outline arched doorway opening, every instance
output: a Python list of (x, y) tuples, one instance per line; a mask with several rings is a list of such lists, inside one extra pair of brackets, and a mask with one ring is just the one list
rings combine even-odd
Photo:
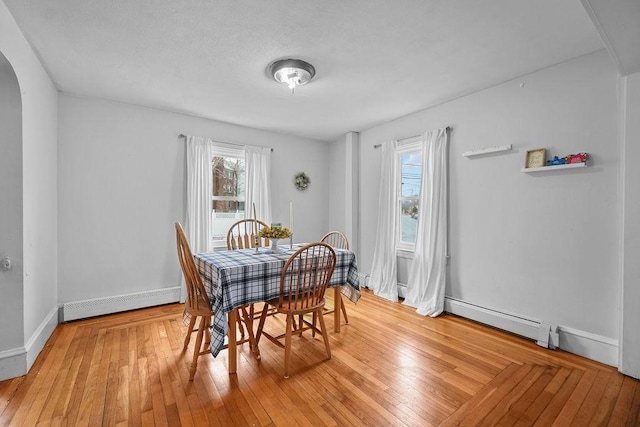
[(0, 287), (2, 294), (0, 301), (0, 354), (4, 354), (1, 372), (9, 377), (16, 376), (11, 373), (24, 371), (24, 363), (20, 353), (24, 351), (23, 262), (23, 180), (22, 127), (22, 104), (20, 88), (14, 68), (0, 51), (0, 194), (2, 198), (0, 205)]

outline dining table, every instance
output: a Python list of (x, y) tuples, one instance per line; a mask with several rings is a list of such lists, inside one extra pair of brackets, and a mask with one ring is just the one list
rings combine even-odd
[[(228, 325), (235, 325), (237, 321), (238, 309), (253, 303), (265, 302), (278, 297), (280, 293), (280, 278), (285, 263), (303, 244), (279, 245), (279, 252), (275, 253), (269, 248), (226, 250), (216, 250), (209, 252), (194, 254), (194, 260), (212, 305), (213, 317), (210, 350), (215, 358), (223, 348), (226, 336), (228, 343), (228, 369), (230, 374), (237, 372), (237, 351), (236, 328)], [(334, 289), (334, 332), (340, 332), (340, 325), (342, 295), (354, 303), (360, 298), (359, 278), (355, 253), (349, 250), (333, 248), (336, 254), (336, 264), (328, 287)]]

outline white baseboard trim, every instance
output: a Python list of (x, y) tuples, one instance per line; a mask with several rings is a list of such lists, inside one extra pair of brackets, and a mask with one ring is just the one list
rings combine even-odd
[(181, 286), (166, 288), (121, 295), (71, 302), (63, 304), (62, 321), (68, 321), (131, 310), (178, 302), (181, 300)]
[(25, 345), (26, 346), (0, 351), (0, 381), (25, 375), (32, 366), (59, 322), (73, 320), (107, 314), (159, 305), (181, 301), (181, 286), (175, 287), (95, 299), (72, 302), (64, 304), (60, 307), (53, 307)]
[(26, 363), (27, 371), (28, 372), (55, 329), (58, 324), (59, 316), (59, 307), (55, 306), (45, 318), (25, 345), (27, 357)]
[(56, 305), (47, 315), (33, 334), (25, 346), (7, 350), (0, 352), (0, 381), (25, 375), (28, 372), (58, 324), (58, 312), (59, 308)]
[(27, 371), (27, 364), (26, 362), (27, 358), (25, 346), (12, 349), (0, 351), (0, 381), (1, 381), (25, 375)]
[[(445, 311), (466, 318), (488, 325), (534, 340), (538, 339), (538, 332), (542, 322), (536, 320), (475, 305), (451, 298), (445, 298)], [(562, 326), (558, 326), (559, 340), (559, 348), (565, 351), (579, 355), (614, 367), (618, 367), (618, 359), (619, 345), (617, 340)]]
[(475, 305), (459, 300), (446, 297), (444, 310), (450, 313), (507, 331), (533, 340), (537, 339), (540, 322), (524, 318), (511, 314), (505, 313)]
[(618, 367), (619, 357), (619, 341), (609, 338), (562, 326), (559, 326), (560, 344), (561, 349), (611, 366)]

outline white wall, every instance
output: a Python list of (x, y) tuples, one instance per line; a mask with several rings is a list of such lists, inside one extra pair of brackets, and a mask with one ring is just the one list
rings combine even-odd
[(345, 181), (346, 159), (345, 153), (346, 147), (346, 140), (347, 134), (339, 139), (329, 144), (329, 161), (328, 165), (329, 171), (329, 186), (331, 193), (328, 206), (328, 213), (329, 223), (327, 231), (335, 230), (344, 231), (346, 226), (344, 213), (346, 208), (345, 203), (345, 189), (346, 185)]
[[(21, 87), (23, 107), (23, 164), (24, 242), (24, 300), (25, 314), (24, 337), (29, 357), (29, 367), (34, 362), (40, 348), (44, 347), (46, 340), (57, 324), (58, 316), (58, 294), (57, 275), (58, 269), (57, 246), (58, 231), (57, 227), (58, 203), (57, 180), (57, 100), (58, 94), (47, 75), (38, 63), (37, 76), (22, 80), (20, 71), (16, 68)], [(36, 346), (39, 350), (31, 351), (30, 346)]]
[[(380, 151), (371, 148), (385, 139), (407, 137), (438, 127), (452, 125), (450, 156), (450, 267), (446, 295), (469, 303), (574, 329), (616, 343), (619, 337), (620, 258), (620, 149), (617, 136), (616, 72), (604, 50), (517, 79), (368, 130), (361, 132), (361, 164), (367, 166), (361, 168), (361, 230), (374, 230), (376, 225)], [(578, 170), (558, 171), (537, 175), (521, 174), (526, 150), (545, 146), (550, 156), (586, 151), (591, 155), (590, 167)], [(360, 266), (363, 272), (370, 272), (375, 240), (373, 233), (362, 232)], [(513, 151), (477, 158), (462, 158), (463, 151), (513, 143)]]
[(640, 335), (637, 330), (640, 323), (640, 260), (640, 185), (640, 170), (637, 166), (637, 160), (640, 156), (640, 99), (640, 73), (636, 73), (623, 79), (624, 85), (622, 92), (624, 117), (623, 130), (624, 151), (623, 155), (624, 167), (624, 228), (623, 297), (622, 310), (623, 308), (621, 339), (621, 362), (620, 371), (636, 378), (640, 378)]
[[(21, 297), (15, 294), (3, 295), (1, 307), (9, 306), (20, 311), (9, 323), (13, 334), (19, 334), (22, 347), (6, 349), (11, 344), (0, 342), (0, 377), (12, 370), (16, 365), (5, 370), (5, 362), (20, 358), (20, 376), (30, 367), (57, 323), (57, 188), (56, 184), (57, 132), (57, 91), (4, 4), (0, 2), (0, 50), (14, 69), (19, 85), (22, 104), (22, 168), (22, 227), (19, 231), (22, 241), (22, 248), (14, 248), (20, 255), (14, 259), (17, 271), (21, 272)], [(2, 355), (16, 355), (6, 358)]]
[[(328, 226), (326, 215), (317, 214), (326, 211), (328, 192), (328, 149), (325, 143), (173, 113), (118, 103), (60, 95), (59, 148), (59, 267), (60, 303), (171, 287), (179, 285), (180, 271), (176, 255), (174, 221), (184, 221), (186, 179), (185, 172), (185, 141), (177, 136), (182, 133), (210, 137), (214, 140), (273, 147), (272, 160), (273, 195), (272, 202), (273, 220), (289, 224), (289, 201), (294, 203), (295, 241), (314, 241)], [(311, 178), (311, 186), (304, 192), (296, 190), (293, 183), (294, 174), (304, 170)]]
[(328, 215), (329, 219), (329, 227), (326, 232), (337, 230), (345, 234), (349, 241), (351, 250), (358, 256), (360, 251), (358, 246), (360, 229), (359, 224), (359, 160), (360, 141), (358, 132), (350, 132), (329, 144), (329, 181), (330, 195)]

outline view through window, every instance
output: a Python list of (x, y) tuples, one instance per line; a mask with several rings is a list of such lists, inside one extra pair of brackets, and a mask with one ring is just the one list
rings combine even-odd
[(398, 248), (413, 250), (415, 246), (418, 223), (418, 215), (420, 204), (420, 191), (423, 168), (421, 146), (421, 141), (417, 141), (403, 146), (398, 149), (399, 158), (400, 184), (398, 202), (399, 200), (399, 235)]
[(231, 225), (237, 221), (245, 218), (245, 163), (243, 150), (239, 150), (238, 157), (215, 155), (212, 160), (212, 167), (213, 171), (212, 182), (212, 237), (214, 246), (222, 246), (226, 245), (226, 234)]

